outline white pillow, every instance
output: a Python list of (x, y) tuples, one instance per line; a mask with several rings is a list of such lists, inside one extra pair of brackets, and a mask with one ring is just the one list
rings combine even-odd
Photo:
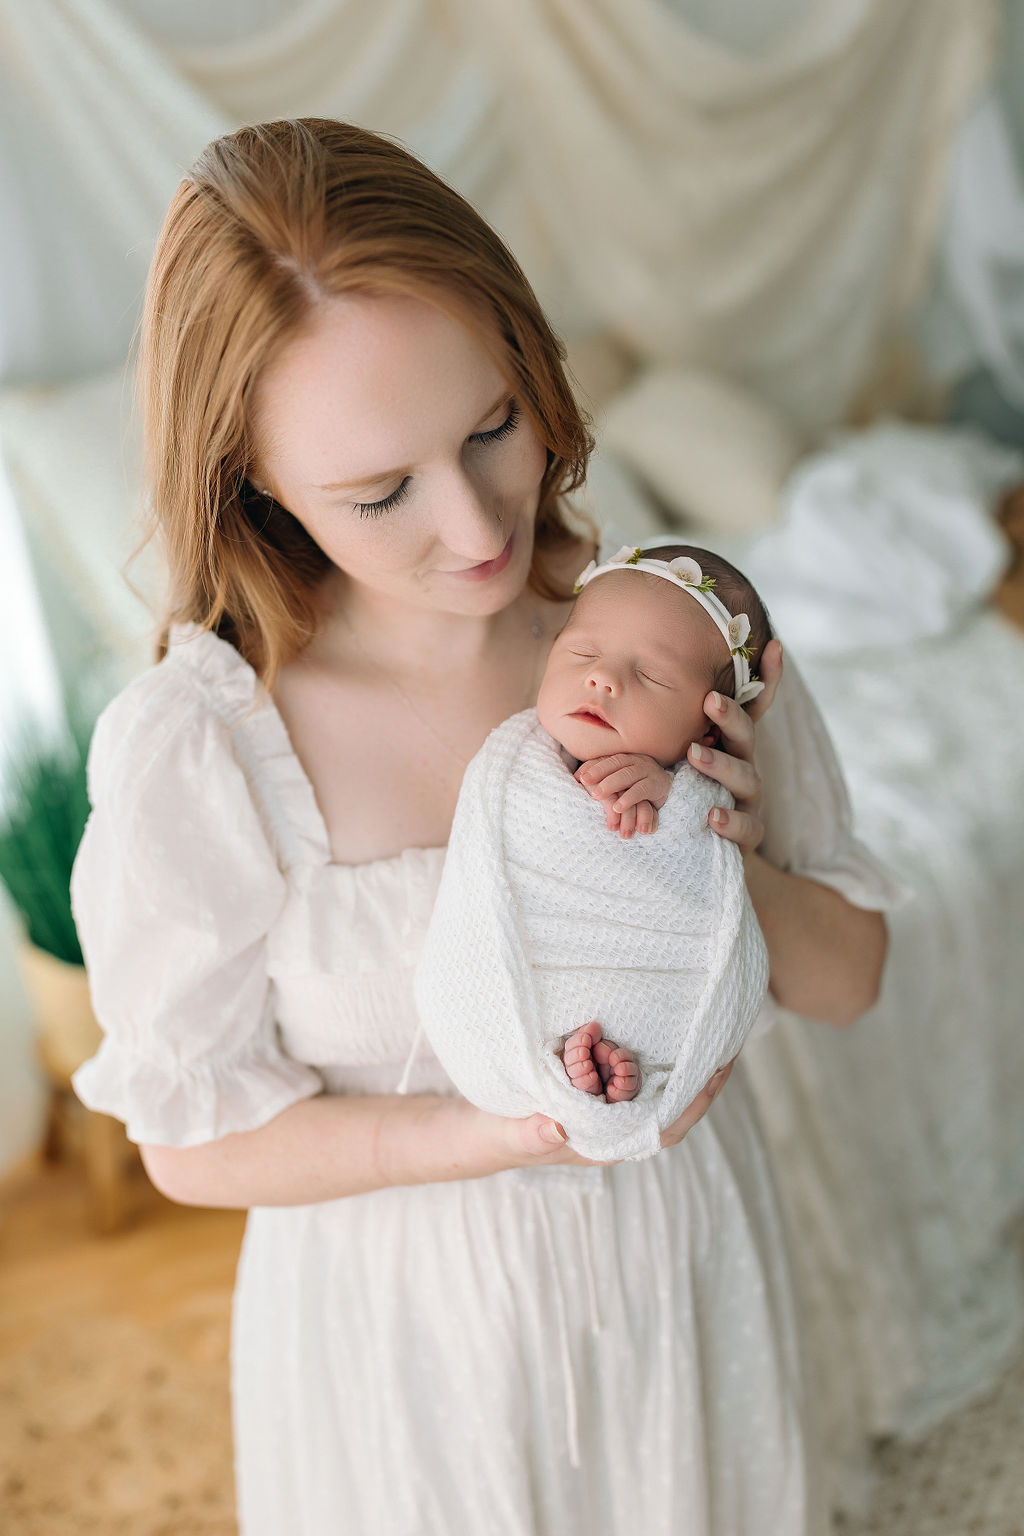
[(803, 450), (796, 432), (773, 409), (745, 389), (711, 373), (693, 369), (665, 368), (646, 371), (629, 387), (606, 405), (600, 436), (601, 449), (614, 454), (645, 481), (672, 512), (704, 531), (745, 532), (774, 522), (779, 514), (779, 491)]

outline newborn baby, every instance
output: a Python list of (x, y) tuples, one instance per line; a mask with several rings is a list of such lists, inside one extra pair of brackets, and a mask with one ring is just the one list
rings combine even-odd
[(748, 665), (771, 637), (768, 617), (750, 584), (726, 562), (703, 550), (669, 545), (647, 553), (627, 546), (609, 561), (589, 564), (577, 582), (578, 601), (551, 652), (536, 708), (512, 717), (494, 730), (465, 772), (439, 889), (415, 979), (420, 1020), (438, 1058), (463, 1096), (492, 1113), (521, 1117), (540, 1111), (562, 1122), (571, 1148), (596, 1161), (649, 1156), (660, 1149), (660, 1137), (717, 1070), (735, 1055), (759, 1012), (767, 987), (767, 955), (746, 889), (741, 853), (707, 826), (712, 807), (733, 805), (727, 792), (684, 760), (691, 741), (715, 745), (717, 734), (702, 710), (705, 696), (714, 689), (745, 702), (761, 690)]
[[(685, 759), (691, 742), (715, 747), (719, 735), (702, 710), (705, 697), (713, 689), (732, 697), (753, 698), (761, 687), (750, 675), (749, 662), (772, 637), (767, 614), (752, 584), (727, 562), (703, 549), (679, 545), (645, 553), (626, 546), (600, 568), (593, 561), (577, 582), (580, 597), (553, 646), (536, 704), (539, 721), (558, 743), (578, 782), (605, 804), (608, 828), (624, 837), (653, 833), (673, 782), (672, 768)], [(614, 1102), (634, 1097), (640, 1086), (635, 1053), (604, 1038), (600, 1025), (590, 1022), (568, 1036), (562, 1058), (571, 1083), (580, 1090)], [(643, 567), (663, 565), (668, 571), (689, 579), (685, 590), (699, 601), (687, 601), (676, 586)], [(596, 574), (608, 578), (591, 586)]]

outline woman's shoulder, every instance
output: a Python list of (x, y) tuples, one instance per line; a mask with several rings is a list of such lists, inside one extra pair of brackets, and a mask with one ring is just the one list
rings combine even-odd
[(174, 753), (206, 753), (208, 769), (216, 770), (217, 752), (210, 747), (219, 739), (227, 743), (235, 727), (249, 714), (261, 707), (260, 686), (255, 674), (233, 647), (215, 635), (196, 626), (173, 627), (167, 656), (130, 681), (106, 706), (97, 719), (90, 746), (88, 770), (90, 800), (95, 805), (100, 795), (122, 797), (145, 779), (151, 779)]

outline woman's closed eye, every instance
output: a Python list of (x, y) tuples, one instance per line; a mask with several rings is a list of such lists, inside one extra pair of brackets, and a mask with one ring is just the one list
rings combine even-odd
[(390, 511), (404, 500), (408, 494), (411, 483), (411, 477), (406, 476), (393, 493), (379, 501), (368, 503), (353, 503), (354, 507), (359, 513), (361, 517), (378, 517)]
[[(367, 503), (353, 502), (354, 509), (358, 511), (361, 517), (378, 517), (392, 510), (402, 502), (409, 493), (412, 478), (407, 476), (394, 491), (386, 497), (374, 502)], [(502, 440), (512, 435), (520, 423), (521, 413), (517, 403), (514, 399), (509, 402), (508, 412), (504, 421), (497, 427), (484, 432), (472, 434), (468, 441), (475, 444), (488, 445)]]
[(499, 441), (512, 435), (520, 423), (521, 413), (517, 402), (513, 398), (509, 403), (508, 412), (504, 421), (497, 427), (484, 432), (472, 434), (468, 441), (485, 445)]

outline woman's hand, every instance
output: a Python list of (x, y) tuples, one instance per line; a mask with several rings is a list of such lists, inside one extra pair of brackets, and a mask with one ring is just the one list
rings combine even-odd
[(764, 835), (764, 826), (760, 816), (761, 782), (754, 760), (754, 724), (770, 707), (782, 675), (782, 646), (775, 638), (763, 650), (759, 674), (766, 687), (746, 708), (716, 692), (709, 693), (704, 702), (705, 715), (719, 728), (722, 750), (716, 750), (692, 742), (687, 756), (691, 765), (729, 790), (736, 803), (734, 809), (714, 808), (707, 821), (715, 832), (738, 845), (744, 854), (756, 850)]
[[(488, 1172), (513, 1167), (554, 1166), (613, 1166), (585, 1158), (568, 1148), (563, 1128), (554, 1120), (542, 1114), (519, 1119), (497, 1116), (473, 1109), (472, 1113), (478, 1118), (476, 1129), (495, 1160)], [(675, 1122), (661, 1133), (661, 1146), (665, 1148), (677, 1145), (703, 1116), (732, 1071), (733, 1061), (717, 1071), (702, 1091)]]

